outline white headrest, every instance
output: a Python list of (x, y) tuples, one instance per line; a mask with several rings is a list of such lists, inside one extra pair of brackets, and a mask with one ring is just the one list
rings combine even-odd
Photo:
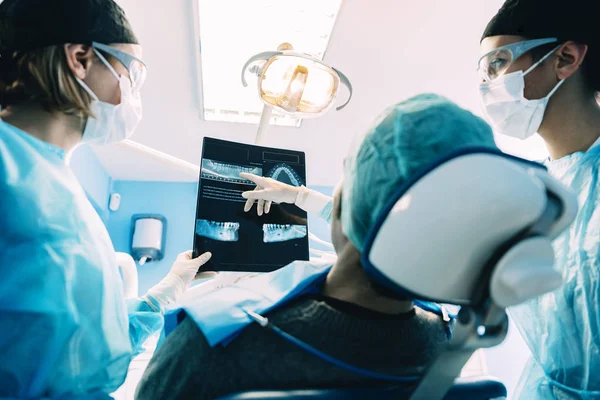
[[(535, 268), (528, 271), (530, 275), (550, 277), (551, 286), (559, 285), (553, 269), (554, 256), (551, 252), (550, 240), (567, 227), (572, 221), (577, 210), (576, 196), (549, 175), (543, 166), (489, 150), (473, 149), (444, 158), (398, 190), (369, 234), (363, 257), (363, 266), (373, 279), (399, 294), (419, 299), (458, 304), (471, 304), (478, 293), (489, 290), (491, 277), (498, 263), (503, 260), (507, 279), (502, 272), (493, 276), (499, 283), (494, 287), (502, 306), (512, 305), (516, 298), (533, 297), (532, 293), (554, 288), (514, 288), (514, 283), (523, 280), (515, 275), (515, 266), (535, 261)], [(523, 245), (520, 251), (514, 250), (510, 260), (503, 258), (507, 252), (532, 235), (539, 238), (534, 244)], [(550, 221), (532, 234), (531, 230), (541, 219)]]

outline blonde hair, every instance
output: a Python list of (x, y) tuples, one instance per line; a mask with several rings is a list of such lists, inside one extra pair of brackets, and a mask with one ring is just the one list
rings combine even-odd
[(77, 115), (83, 117), (93, 116), (91, 112), (91, 97), (81, 88), (67, 63), (64, 45), (54, 45), (23, 52), (15, 52), (7, 58), (0, 59), (0, 106), (4, 107), (31, 102), (37, 102), (49, 112), (59, 112)]

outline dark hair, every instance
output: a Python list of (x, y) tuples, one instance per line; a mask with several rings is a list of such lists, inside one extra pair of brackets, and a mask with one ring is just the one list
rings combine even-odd
[(79, 85), (68, 65), (64, 47), (65, 43), (86, 44), (97, 42), (106, 44), (119, 43), (137, 44), (138, 41), (121, 7), (113, 0), (0, 0), (0, 103), (2, 107), (28, 102), (38, 102), (50, 112), (76, 113), (82, 116), (90, 116), (91, 99)]
[[(588, 44), (588, 50), (580, 68), (582, 73), (583, 78), (588, 88), (597, 95), (600, 93), (600, 58), (596, 51), (594, 51)], [(551, 44), (544, 45), (534, 49), (531, 52), (534, 62), (538, 61), (555, 48), (558, 44), (554, 43), (549, 43)]]
[(122, 8), (113, 0), (3, 0), (0, 4), (0, 55), (5, 52), (34, 50), (53, 45), (61, 45), (67, 43), (91, 44), (93, 42), (108, 44), (119, 43), (140, 44)]
[(600, 91), (600, 55), (597, 48), (594, 46), (588, 45), (588, 49), (582, 64), (581, 63), (581, 67), (582, 75), (589, 89), (593, 91), (597, 96)]
[(32, 102), (38, 103), (49, 112), (60, 112), (73, 114), (85, 117), (92, 115), (90, 110), (91, 100), (89, 95), (85, 93), (76, 80), (67, 63), (64, 45), (54, 45), (38, 49), (21, 52), (14, 52), (3, 58), (0, 62), (0, 106), (4, 108), (8, 106)]
[[(482, 38), (503, 35), (514, 35), (530, 39), (557, 38), (561, 44), (571, 40), (588, 46), (588, 51), (581, 66), (582, 75), (590, 91), (600, 92), (600, 76), (597, 72), (600, 65), (600, 37), (597, 32), (597, 1), (589, 0), (570, 0), (567, 4), (562, 0), (505, 0), (505, 2), (485, 28)], [(541, 57), (551, 50), (552, 45), (535, 49), (534, 56)]]

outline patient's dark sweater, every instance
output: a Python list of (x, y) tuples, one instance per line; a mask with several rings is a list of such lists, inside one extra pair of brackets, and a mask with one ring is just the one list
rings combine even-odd
[[(186, 318), (157, 350), (146, 371), (137, 392), (137, 399), (210, 399), (247, 390), (344, 387), (356, 387), (374, 382), (328, 363), (301, 349), (272, 332), (253, 324), (228, 346), (211, 348), (200, 330), (190, 318)], [(401, 375), (421, 373), (437, 353), (441, 344), (448, 340), (446, 326), (439, 316), (416, 308), (408, 313), (397, 315), (383, 314), (341, 301), (320, 296), (302, 298), (267, 315), (275, 325), (316, 348), (344, 362), (366, 369), (383, 373)]]

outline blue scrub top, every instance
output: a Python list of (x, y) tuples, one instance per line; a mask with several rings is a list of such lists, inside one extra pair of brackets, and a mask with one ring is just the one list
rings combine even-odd
[(125, 301), (114, 249), (104, 224), (90, 203), (72, 171), (66, 164), (63, 150), (40, 140), (0, 120), (0, 389), (0, 396), (23, 397), (56, 396), (66, 394), (109, 393), (117, 389), (124, 381), (132, 354), (150, 334), (162, 327), (162, 317), (139, 299)]
[(563, 286), (555, 291), (531, 300), (510, 310), (511, 315), (532, 352), (532, 356), (524, 370), (515, 395), (515, 399), (600, 399), (600, 139), (586, 152), (578, 152), (558, 160), (545, 163), (552, 175), (577, 193), (579, 206), (578, 215), (570, 227), (554, 241), (554, 250), (556, 259), (555, 266), (563, 275), (565, 282)]

